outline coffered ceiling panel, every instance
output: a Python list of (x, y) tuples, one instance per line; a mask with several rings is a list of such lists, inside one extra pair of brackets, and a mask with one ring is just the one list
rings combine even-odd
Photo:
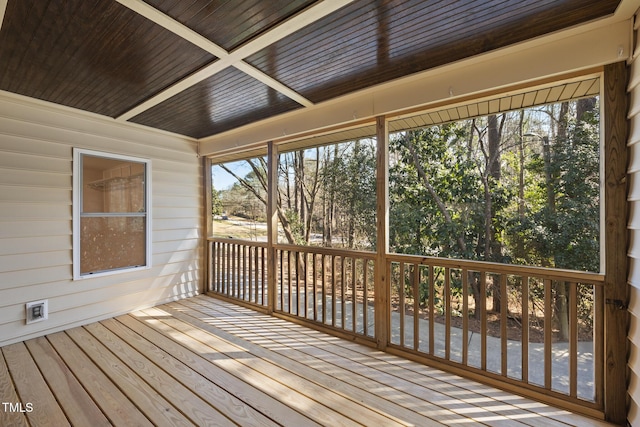
[(271, 1), (255, 0), (197, 0), (193, 1), (173, 0), (145, 0), (145, 2), (207, 38), (225, 49), (230, 51), (271, 27), (279, 24), (314, 2), (317, 0), (275, 0)]
[(213, 61), (215, 57), (118, 3), (110, 0), (83, 0), (47, 1), (41, 0), (13, 0), (8, 3), (0, 34), (0, 89), (109, 116), (115, 117), (206, 64)]
[(247, 62), (300, 93), (313, 102), (321, 102), (343, 94), (485, 52), (596, 18), (614, 11), (618, 0), (478, 0), (472, 1), (446, 0), (434, 1), (412, 0), (357, 0), (348, 6), (271, 45), (247, 58)]
[(258, 120), (299, 108), (301, 105), (284, 96), (266, 85), (234, 68), (230, 67), (131, 119), (133, 122), (171, 131), (197, 138), (225, 131)]

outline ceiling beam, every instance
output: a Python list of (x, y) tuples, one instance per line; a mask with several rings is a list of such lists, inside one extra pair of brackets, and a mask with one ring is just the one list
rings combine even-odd
[(8, 0), (0, 0), (0, 30), (2, 27), (2, 25), (4, 18), (8, 2)]
[[(120, 121), (126, 121), (225, 69), (232, 66), (306, 107), (313, 106), (312, 102), (290, 88), (244, 61), (245, 58), (272, 44), (352, 2), (354, 0), (325, 0), (301, 12), (232, 52), (228, 52), (223, 48), (141, 0), (116, 0), (122, 5), (152, 21), (182, 38), (215, 56), (219, 59), (208, 66), (182, 80), (141, 104), (116, 118)], [(7, 0), (0, 0), (0, 4)]]
[(234, 67), (248, 75), (258, 80), (302, 105), (306, 107), (314, 105), (311, 101), (301, 95), (279, 81), (271, 77), (254, 67), (243, 61), (238, 61), (233, 64)]
[(141, 0), (117, 0), (118, 3), (141, 15), (204, 50), (219, 58), (224, 58), (229, 55), (227, 51), (203, 36), (163, 13)]
[(286, 37), (330, 14), (353, 2), (355, 0), (325, 0), (308, 8), (249, 42), (235, 50), (231, 54), (234, 58), (243, 59), (261, 50)]

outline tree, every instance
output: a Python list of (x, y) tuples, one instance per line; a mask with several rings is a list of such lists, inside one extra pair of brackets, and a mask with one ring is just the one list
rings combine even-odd
[(212, 191), (211, 195), (212, 199), (212, 215), (220, 215), (222, 214), (224, 210), (223, 205), (221, 198), (221, 192), (216, 190), (212, 185)]

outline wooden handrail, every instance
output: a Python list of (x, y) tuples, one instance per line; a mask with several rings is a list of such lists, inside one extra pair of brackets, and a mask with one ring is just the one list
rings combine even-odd
[(386, 256), (387, 262), (408, 262), (423, 265), (433, 265), (441, 267), (472, 270), (500, 274), (528, 275), (551, 280), (569, 280), (592, 283), (596, 285), (604, 285), (605, 279), (604, 274), (554, 268), (539, 267), (470, 260), (399, 254), (390, 254)]

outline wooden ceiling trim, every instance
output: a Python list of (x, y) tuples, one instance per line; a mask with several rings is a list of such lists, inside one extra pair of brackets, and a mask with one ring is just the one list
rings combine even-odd
[(274, 26), (286, 21), (320, 0), (246, 0), (240, 1), (218, 0), (191, 0), (182, 2), (173, 0), (143, 0), (165, 14), (182, 23), (227, 50), (232, 51)]
[(161, 26), (195, 45), (219, 58), (228, 57), (228, 53), (225, 49), (170, 17), (164, 14), (141, 0), (116, 0), (117, 2), (139, 14)]
[(353, 2), (355, 0), (326, 0), (318, 4), (314, 5), (297, 15), (266, 32), (262, 35), (233, 51), (231, 55), (240, 59), (244, 59), (249, 56), (298, 31)]
[(201, 82), (223, 70), (228, 68), (229, 64), (222, 60), (218, 60), (193, 74), (178, 82), (172, 86), (126, 112), (116, 118), (119, 121), (127, 121), (136, 116), (152, 108), (178, 94)]
[(1, 30), (4, 19), (5, 14), (8, 2), (8, 0), (0, 0), (0, 30)]
[(228, 52), (221, 47), (193, 31), (184, 25), (140, 0), (116, 0), (125, 6), (191, 42), (214, 54), (219, 60), (186, 78), (118, 117), (118, 121), (126, 121), (163, 102), (225, 69), (232, 66), (250, 75), (266, 85), (304, 106), (312, 106), (312, 102), (292, 89), (254, 67), (244, 62), (244, 58), (264, 48), (281, 39), (354, 1), (355, 0), (338, 0), (324, 1), (307, 9), (232, 52)]
[(132, 118), (132, 122), (198, 138), (221, 132), (245, 125), (254, 120), (258, 120), (294, 110), (303, 107), (294, 101), (234, 67), (227, 67), (219, 73), (215, 74), (158, 105)]
[(309, 100), (272, 77), (255, 68), (243, 61), (239, 61), (232, 66), (256, 79), (302, 105), (306, 107), (315, 105)]

